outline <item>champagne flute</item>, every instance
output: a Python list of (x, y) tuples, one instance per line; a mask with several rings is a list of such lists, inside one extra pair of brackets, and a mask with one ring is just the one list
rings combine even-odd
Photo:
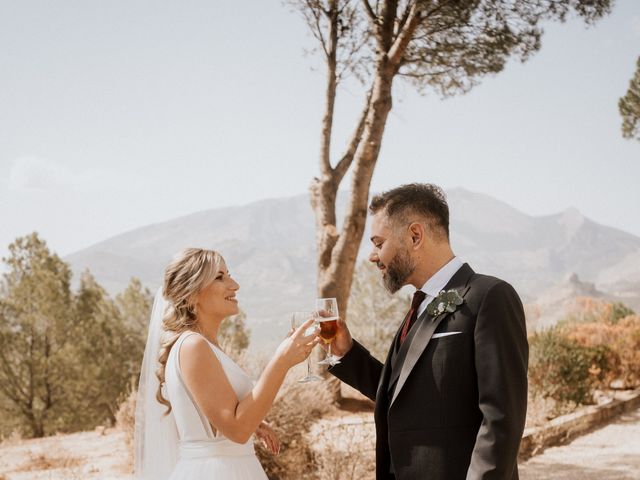
[(324, 343), (328, 345), (328, 352), (326, 358), (317, 364), (334, 366), (340, 363), (340, 359), (331, 353), (331, 344), (337, 333), (338, 308), (336, 298), (318, 298), (316, 301), (316, 320), (320, 326), (320, 336)]
[[(309, 311), (297, 311), (292, 313), (291, 320), (291, 327), (296, 329), (306, 321), (310, 318), (315, 317), (315, 312)], [(311, 373), (310, 359), (311, 357), (310, 355), (307, 359), (307, 374), (305, 377), (298, 380), (299, 383), (306, 383), (316, 381), (320, 381), (323, 379), (318, 376)], [(317, 327), (313, 326), (308, 328), (305, 332), (305, 336), (312, 335)]]

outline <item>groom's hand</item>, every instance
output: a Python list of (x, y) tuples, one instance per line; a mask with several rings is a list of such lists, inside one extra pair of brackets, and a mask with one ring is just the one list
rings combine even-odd
[[(331, 344), (332, 354), (342, 358), (353, 346), (353, 340), (346, 324), (341, 318), (338, 318), (337, 323), (337, 332), (335, 337)], [(323, 349), (327, 350), (328, 346), (324, 342), (320, 342)]]

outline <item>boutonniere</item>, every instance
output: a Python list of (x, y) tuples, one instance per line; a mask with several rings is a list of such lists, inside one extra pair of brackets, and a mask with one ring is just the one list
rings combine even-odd
[(445, 312), (454, 313), (458, 307), (463, 304), (464, 300), (457, 290), (452, 289), (447, 291), (442, 290), (434, 300), (427, 305), (427, 313), (432, 316), (436, 316)]

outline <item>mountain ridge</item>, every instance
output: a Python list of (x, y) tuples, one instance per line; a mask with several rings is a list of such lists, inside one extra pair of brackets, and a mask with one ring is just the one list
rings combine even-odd
[[(88, 268), (102, 286), (112, 293), (122, 290), (133, 276), (137, 277), (147, 286), (154, 290), (160, 285), (164, 268), (176, 252), (188, 246), (214, 248), (224, 255), (230, 270), (239, 281), (241, 308), (246, 311), (250, 327), (259, 335), (267, 335), (269, 322), (281, 326), (288, 323), (289, 312), (311, 307), (315, 296), (315, 224), (308, 194), (254, 201), (242, 206), (212, 208), (140, 227), (104, 240), (65, 257), (75, 274)], [(575, 274), (604, 292), (630, 298), (633, 304), (640, 282), (640, 256), (640, 238), (624, 231), (596, 223), (572, 207), (555, 214), (538, 216), (529, 215), (487, 194), (456, 188), (446, 191), (450, 209), (451, 244), (455, 252), (478, 272), (499, 276), (513, 284), (525, 302), (532, 302), (568, 275)], [(359, 253), (359, 261), (364, 260), (369, 251), (368, 222)], [(338, 195), (337, 210), (344, 213), (348, 198), (345, 191)], [(344, 217), (341, 213), (338, 218), (339, 225)]]

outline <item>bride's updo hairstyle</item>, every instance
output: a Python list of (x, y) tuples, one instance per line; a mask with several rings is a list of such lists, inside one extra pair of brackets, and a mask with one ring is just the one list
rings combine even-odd
[(187, 248), (176, 255), (169, 265), (165, 269), (163, 289), (163, 295), (167, 302), (167, 306), (163, 317), (162, 330), (158, 360), (160, 365), (156, 372), (160, 384), (155, 398), (168, 408), (166, 414), (170, 413), (172, 404), (162, 395), (162, 387), (165, 382), (165, 369), (170, 350), (183, 331), (194, 328), (197, 321), (195, 306), (197, 294), (214, 280), (219, 270), (222, 259), (219, 253), (210, 250), (195, 248)]

